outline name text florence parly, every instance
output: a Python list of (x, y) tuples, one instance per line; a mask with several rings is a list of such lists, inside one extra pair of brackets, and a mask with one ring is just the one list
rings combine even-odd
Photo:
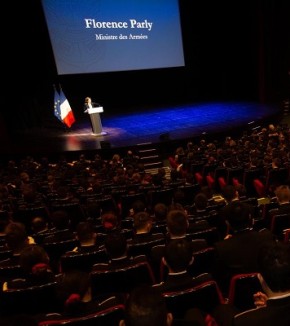
[(112, 29), (129, 29), (127, 28), (136, 29), (146, 29), (151, 32), (153, 26), (153, 22), (150, 22), (146, 19), (142, 21), (138, 21), (135, 19), (131, 19), (127, 22), (128, 21), (120, 22), (101, 22), (97, 21), (94, 19), (87, 18), (83, 20), (85, 21), (85, 26), (86, 28), (105, 29), (103, 28)]

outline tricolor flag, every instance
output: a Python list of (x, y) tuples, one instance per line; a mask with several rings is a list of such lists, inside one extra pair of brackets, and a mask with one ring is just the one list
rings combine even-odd
[(75, 121), (75, 118), (72, 110), (68, 101), (61, 88), (60, 86), (60, 93), (58, 92), (56, 88), (55, 87), (54, 100), (54, 115), (63, 123), (69, 128), (70, 128)]
[(62, 90), (61, 88), (60, 90), (60, 98), (59, 96), (60, 102), (60, 108), (61, 118), (64, 124), (66, 124), (66, 126), (70, 128), (75, 121), (75, 118), (72, 110), (69, 103)]

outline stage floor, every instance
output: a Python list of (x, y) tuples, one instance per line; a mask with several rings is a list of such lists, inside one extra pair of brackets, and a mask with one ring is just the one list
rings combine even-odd
[(193, 139), (197, 137), (212, 137), (216, 134), (225, 132), (230, 135), (257, 127), (269, 120), (275, 124), (280, 113), (280, 107), (255, 103), (235, 102), (216, 102), (214, 103), (196, 103), (164, 108), (153, 108), (131, 113), (107, 114), (106, 107), (101, 115), (103, 130), (107, 135), (96, 136), (92, 134), (89, 116), (85, 115), (74, 123), (71, 129), (66, 129), (58, 120), (54, 126), (44, 126), (14, 133), (7, 141), (1, 142), (1, 152), (7, 155), (12, 154), (29, 155), (63, 152), (97, 150), (107, 146), (113, 149), (132, 146), (142, 143), (157, 143), (167, 140)]

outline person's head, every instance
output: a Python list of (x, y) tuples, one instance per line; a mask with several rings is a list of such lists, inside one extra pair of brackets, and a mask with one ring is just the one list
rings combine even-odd
[(38, 217), (34, 217), (31, 222), (31, 228), (34, 233), (36, 233), (47, 230), (48, 228), (48, 224), (45, 218), (41, 216), (36, 216)]
[(114, 232), (108, 234), (105, 239), (104, 245), (107, 253), (110, 258), (113, 259), (119, 258), (127, 255), (127, 240), (125, 236), (122, 233), (118, 232)]
[(281, 185), (276, 188), (275, 192), (277, 199), (278, 203), (282, 204), (283, 203), (289, 203), (290, 201), (290, 189), (288, 185)]
[(79, 306), (81, 302), (89, 302), (92, 300), (91, 291), (91, 284), (90, 273), (78, 270), (73, 270), (63, 274), (59, 284), (57, 293), (58, 299), (61, 305), (63, 305), (65, 311), (71, 313), (77, 313)]
[(185, 205), (186, 203), (186, 199), (184, 191), (180, 189), (177, 189), (174, 193), (173, 197), (173, 201), (174, 203), (178, 203), (182, 205)]
[(186, 213), (182, 210), (171, 210), (167, 215), (166, 221), (167, 223), (167, 227), (170, 237), (176, 237), (183, 236), (186, 234), (189, 223), (188, 220)]
[(27, 246), (22, 250), (20, 254), (19, 261), (20, 265), (25, 273), (28, 274), (32, 274), (36, 275), (43, 272), (44, 271), (48, 271), (49, 267), (50, 260), (48, 255), (44, 248), (38, 245), (33, 244), (28, 246)]
[(136, 233), (141, 232), (148, 232), (151, 230), (152, 226), (152, 217), (146, 212), (139, 212), (133, 216), (134, 224), (134, 228)]
[(142, 200), (138, 199), (139, 200), (135, 200), (132, 204), (132, 208), (133, 214), (136, 214), (137, 213), (146, 211), (146, 206), (144, 202)]
[(91, 98), (90, 97), (86, 97), (85, 99), (85, 103), (88, 104), (92, 103), (91, 102)]
[(163, 262), (168, 268), (170, 273), (171, 272), (175, 272), (176, 273), (187, 270), (188, 266), (193, 262), (193, 258), (189, 243), (186, 240), (182, 239), (178, 239), (180, 240), (175, 240), (171, 241), (166, 245), (164, 253)]
[(197, 210), (204, 210), (206, 209), (208, 205), (208, 201), (207, 196), (203, 193), (201, 192), (195, 195), (197, 196), (194, 197), (194, 201), (195, 207)]
[(83, 221), (78, 224), (76, 230), (76, 235), (81, 245), (83, 244), (87, 244), (94, 245), (96, 240), (96, 233), (94, 229), (94, 227), (92, 223), (88, 221)]
[(126, 302), (125, 309), (125, 315), (124, 320), (120, 320), (119, 326), (167, 326), (172, 325), (173, 318), (171, 313), (167, 311), (166, 303), (164, 298), (159, 290), (149, 285), (142, 285), (133, 289), (130, 294)]
[(290, 293), (290, 250), (289, 246), (281, 242), (272, 242), (262, 247), (259, 252), (258, 256), (259, 278), (262, 286), (267, 295), (270, 296), (274, 293)]
[(109, 231), (115, 229), (118, 225), (118, 218), (116, 214), (112, 212), (108, 212), (103, 214), (102, 213), (101, 218), (102, 224), (105, 229)]
[(168, 211), (168, 207), (163, 203), (157, 203), (154, 207), (154, 217), (156, 222), (165, 222), (166, 220), (167, 213)]
[(238, 193), (234, 186), (232, 185), (225, 185), (227, 186), (223, 187), (222, 192), (224, 198), (228, 203), (232, 201), (233, 199), (238, 198)]
[(235, 205), (230, 206), (230, 210), (228, 218), (228, 222), (230, 226), (233, 231), (239, 231), (249, 227), (252, 226), (252, 219), (250, 207), (246, 204), (241, 202), (236, 202)]
[(10, 222), (6, 227), (4, 231), (5, 235), (5, 241), (8, 248), (9, 249), (16, 253), (16, 252), (20, 252), (27, 244), (28, 246), (28, 238), (25, 226), (24, 224), (17, 222)]

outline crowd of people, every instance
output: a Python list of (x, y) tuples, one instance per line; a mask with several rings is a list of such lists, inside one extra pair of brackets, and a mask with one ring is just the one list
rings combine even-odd
[[(0, 317), (3, 322), (17, 322), (17, 306), (13, 316), (1, 302), (10, 290), (41, 287), (46, 284), (55, 284), (55, 311), (42, 311), (25, 317), (36, 323), (53, 318), (59, 319), (84, 316), (118, 304), (125, 308), (119, 325), (240, 325), (271, 324), (289, 325), (290, 291), (290, 268), (289, 243), (284, 240), (283, 233), (275, 233), (271, 227), (273, 214), (290, 214), (289, 161), (289, 134), (287, 128), (270, 125), (240, 139), (227, 138), (222, 142), (209, 142), (202, 140), (198, 143), (188, 142), (185, 147), (178, 147), (173, 155), (168, 157), (171, 173), (167, 175), (163, 167), (153, 174), (145, 169), (136, 153), (131, 148), (126, 155), (114, 154), (111, 159), (103, 159), (98, 153), (90, 160), (83, 153), (75, 161), (68, 161), (64, 156), (55, 163), (46, 158), (37, 161), (31, 157), (26, 157), (19, 162), (11, 160), (2, 166), (0, 172), (0, 278), (1, 284)], [(164, 293), (181, 291), (201, 285), (209, 281), (215, 281), (225, 300), (209, 312), (192, 306), (181, 318), (168, 310)], [(109, 292), (92, 285), (92, 273), (97, 274), (103, 271), (125, 271), (145, 262), (149, 266), (150, 276), (148, 284), (136, 284), (133, 290), (114, 293), (114, 289)], [(253, 294), (254, 311), (241, 311), (226, 301), (232, 276), (244, 273), (257, 273), (263, 291)], [(196, 276), (194, 253), (213, 247), (214, 254), (210, 266), (205, 265), (203, 271)], [(66, 255), (82, 256), (82, 264), (77, 263), (64, 271), (61, 258)], [(246, 179), (247, 171), (256, 171), (252, 178)]]

